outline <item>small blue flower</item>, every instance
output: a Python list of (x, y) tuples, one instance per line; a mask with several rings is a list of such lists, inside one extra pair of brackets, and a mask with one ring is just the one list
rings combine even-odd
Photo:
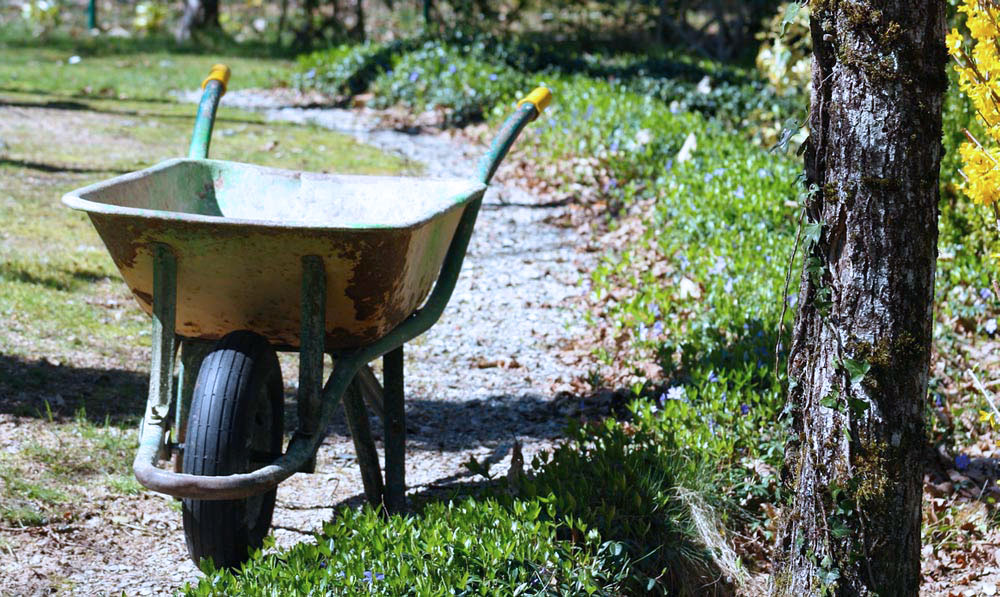
[(749, 405), (744, 403), (745, 404), (741, 404), (740, 409), (742, 415), (744, 416), (748, 415), (750, 411), (750, 407)]
[(495, 74), (491, 73), (488, 78), (489, 78), (490, 81), (496, 81), (498, 78), (499, 77)]
[(372, 571), (366, 570), (364, 573), (364, 581), (370, 583), (374, 580), (379, 581), (384, 579), (384, 573), (377, 573), (377, 572), (373, 575)]
[(325, 569), (327, 566), (327, 562), (325, 561), (321, 561), (323, 562), (320, 562), (319, 566), (321, 569)]
[(721, 167), (719, 167), (713, 171), (713, 175), (716, 176), (720, 176), (724, 174), (725, 172), (725, 168)]
[(943, 404), (942, 398), (940, 394), (935, 394), (934, 397), (934, 403), (936, 407), (940, 408), (944, 405)]
[(728, 293), (732, 293), (734, 286), (734, 279), (730, 277), (729, 279), (728, 277), (724, 286), (724, 290), (728, 295)]
[(981, 288), (979, 291), (979, 295), (982, 300), (989, 300), (992, 298), (993, 294), (989, 289), (985, 288)]
[(710, 182), (713, 177), (713, 173), (708, 172), (710, 173), (705, 173), (704, 178), (704, 182), (706, 183)]
[(969, 456), (963, 453), (956, 456), (954, 462), (956, 470), (962, 471), (966, 470), (970, 464), (970, 460)]
[(668, 159), (664, 167), (665, 171), (668, 171), (672, 169), (673, 163), (673, 159), (671, 158), (672, 159)]
[(614, 178), (610, 178), (605, 185), (604, 190), (606, 192), (613, 189), (617, 188), (617, 180)]
[(652, 330), (653, 336), (661, 336), (664, 330), (664, 324), (660, 321), (656, 321), (653, 326)]
[(409, 80), (412, 84), (412, 82), (416, 82), (419, 78), (419, 73), (415, 71), (413, 71), (409, 76)]
[(681, 255), (678, 260), (678, 262), (682, 270), (686, 270), (687, 268), (690, 264), (689, 260), (687, 259), (685, 255)]
[(983, 327), (985, 332), (990, 336), (994, 335), (997, 331), (998, 327), (997, 321), (995, 318), (991, 318), (985, 322)]
[(593, 114), (595, 109), (593, 105), (589, 105), (584, 116), (584, 120), (589, 120)]
[(619, 143), (617, 139), (613, 141), (612, 142), (609, 148), (611, 152), (613, 152), (617, 151), (619, 147)]
[(714, 371), (715, 370), (709, 372), (708, 378), (707, 378), (710, 383), (714, 383), (718, 381), (718, 377)]
[(305, 78), (310, 80), (315, 78), (316, 74), (316, 69), (314, 68), (310, 68), (305, 74)]
[(723, 273), (726, 269), (727, 263), (725, 259), (718, 255), (715, 259), (712, 267), (709, 271), (710, 274), (715, 275), (719, 275)]
[(685, 400), (686, 394), (683, 386), (674, 386), (667, 391), (666, 396), (666, 400)]
[(743, 199), (745, 198), (745, 194), (744, 189), (742, 185), (739, 185), (736, 190), (735, 189), (734, 196), (738, 199)]
[(457, 71), (457, 67), (453, 64), (451, 64), (448, 69), (448, 72), (449, 74), (453, 74)]

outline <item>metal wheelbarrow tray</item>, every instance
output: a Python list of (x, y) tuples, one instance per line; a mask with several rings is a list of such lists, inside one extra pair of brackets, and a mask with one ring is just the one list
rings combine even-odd
[[(271, 525), (276, 485), (296, 472), (312, 472), (317, 451), (338, 405), (343, 405), (358, 458), (368, 501), (391, 512), (405, 507), (405, 415), (403, 403), (403, 344), (430, 328), (442, 314), (457, 281), (486, 186), (521, 130), (549, 104), (550, 92), (540, 87), (520, 102), (469, 179), (441, 179), (313, 174), (207, 159), (216, 110), (229, 78), (229, 68), (217, 64), (205, 82), (187, 159), (176, 159), (68, 193), (63, 202), (88, 214), (141, 307), (153, 316), (149, 395), (132, 470), (145, 487), (183, 499), (184, 530), (189, 554), (196, 562), (210, 556), (218, 567), (236, 567), (261, 543)], [(284, 393), (276, 351), (298, 351), (297, 429), (283, 450)], [(383, 420), (385, 431), (385, 480), (369, 427), (366, 404)], [(368, 363), (383, 358), (383, 383), (378, 382)], [(334, 369), (323, 383), (323, 358), (333, 356)], [(157, 465), (173, 458), (173, 472)]]
[(298, 348), (301, 328), (300, 291), (302, 283), (301, 257), (315, 255), (323, 259), (326, 280), (325, 347), (327, 351), (363, 346), (380, 338), (418, 308), (434, 283), (465, 206), (481, 197), (486, 185), (474, 180), (311, 174), (215, 160), (177, 159), (74, 191), (64, 199), (67, 205), (87, 212), (120, 271), (142, 308), (151, 315), (153, 304), (153, 248), (158, 242), (170, 246), (178, 263), (177, 277), (183, 289), (176, 304), (176, 333), (182, 337), (215, 340), (236, 329), (254, 330), (277, 347)]

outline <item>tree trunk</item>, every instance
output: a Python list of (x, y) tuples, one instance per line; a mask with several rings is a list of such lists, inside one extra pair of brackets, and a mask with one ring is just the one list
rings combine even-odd
[(195, 30), (210, 29), (220, 29), (218, 0), (184, 0), (184, 11), (175, 34), (177, 41), (188, 41)]
[(363, 0), (356, 0), (355, 11), (356, 17), (356, 21), (350, 32), (350, 36), (354, 39), (359, 41), (363, 41), (366, 39), (365, 26), (365, 21), (363, 5)]
[(941, 106), (945, 85), (945, 4), (943, 0), (825, 0), (812, 2), (811, 26), (814, 56), (810, 136), (805, 159), (808, 185), (806, 238), (819, 236), (806, 250), (789, 363), (789, 405), (794, 434), (787, 448), (783, 475), (792, 497), (779, 531), (772, 595), (778, 596), (846, 595), (917, 596), (920, 578), (920, 531), (924, 433), (923, 411), (928, 379), (937, 232), (938, 177), (941, 153)]

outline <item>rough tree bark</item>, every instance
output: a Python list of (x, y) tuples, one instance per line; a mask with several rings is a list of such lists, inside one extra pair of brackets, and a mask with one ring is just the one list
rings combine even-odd
[(193, 31), (203, 29), (220, 29), (218, 0), (184, 0), (184, 11), (175, 33), (176, 41), (185, 41), (190, 39)]
[(923, 410), (928, 378), (937, 233), (938, 177), (941, 153), (941, 106), (946, 85), (945, 6), (944, 0), (811, 0), (811, 25), (814, 54), (810, 131), (805, 160), (810, 193), (805, 210), (813, 233), (821, 226), (818, 240), (806, 250), (789, 363), (789, 401), (794, 435), (786, 449), (785, 480), (792, 496), (779, 533), (772, 594), (778, 596), (846, 595), (917, 596), (919, 587), (922, 457), (925, 440)]

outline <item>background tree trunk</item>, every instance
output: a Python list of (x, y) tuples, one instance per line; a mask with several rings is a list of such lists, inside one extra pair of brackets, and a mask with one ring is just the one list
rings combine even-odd
[(924, 434), (923, 410), (928, 378), (937, 233), (938, 177), (941, 153), (941, 106), (945, 85), (945, 6), (943, 0), (827, 0), (812, 3), (811, 28), (814, 48), (813, 91), (805, 175), (812, 191), (807, 202), (808, 232), (820, 231), (818, 241), (807, 247), (789, 363), (789, 399), (794, 435), (786, 450), (785, 479), (793, 496), (779, 533), (773, 587), (774, 596), (839, 595), (918, 595), (920, 575), (920, 529)]
[(193, 31), (201, 29), (220, 29), (218, 0), (185, 0), (184, 11), (174, 37), (179, 41), (185, 41), (190, 39)]

